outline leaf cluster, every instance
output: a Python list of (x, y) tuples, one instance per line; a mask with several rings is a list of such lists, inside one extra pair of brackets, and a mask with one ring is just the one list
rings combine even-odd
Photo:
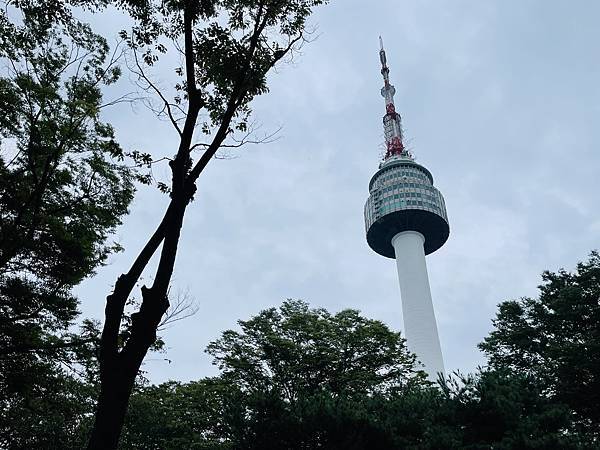
[(392, 331), (382, 322), (365, 318), (355, 310), (345, 310), (333, 315), (323, 309), (311, 309), (305, 302), (288, 300), (279, 309), (273, 308), (265, 310), (249, 320), (238, 322), (242, 331), (227, 330), (223, 333), (221, 338), (209, 344), (206, 351), (214, 357), (214, 362), (223, 372), (223, 376), (230, 379), (245, 390), (252, 392), (274, 391), (279, 396), (287, 401), (294, 401), (306, 392), (326, 391), (338, 395), (349, 396), (366, 393), (385, 392), (392, 386), (405, 386), (424, 382), (424, 373), (416, 371), (415, 355), (409, 353), (400, 334)]
[[(131, 14), (138, 20), (131, 31), (123, 31), (121, 35), (135, 52), (135, 68), (144, 88), (151, 91), (157, 91), (165, 105), (156, 109), (158, 114), (168, 116), (179, 131), (188, 114), (187, 106), (191, 100), (203, 108), (199, 128), (206, 135), (214, 134), (222, 123), (229, 109), (235, 104), (235, 112), (228, 133), (245, 132), (249, 129), (250, 102), (257, 96), (268, 92), (267, 74), (272, 67), (284, 57), (291, 58), (299, 45), (306, 40), (306, 21), (314, 7), (324, 4), (327, 0), (265, 0), (261, 1), (235, 0), (207, 0), (195, 2), (178, 0), (156, 2), (150, 1)], [(171, 89), (159, 90), (145, 73), (160, 61), (163, 55), (171, 51), (178, 53), (182, 64), (173, 70), (178, 78)], [(193, 26), (190, 42), (185, 42), (186, 22)]]
[[(61, 440), (68, 441), (84, 415), (90, 412), (96, 367), (93, 362), (99, 337), (98, 324), (85, 320), (78, 331), (72, 327), (79, 314), (78, 300), (72, 292), (74, 287), (105, 263), (109, 255), (122, 248), (108, 239), (125, 215), (133, 197), (135, 172), (123, 164), (124, 155), (111, 125), (102, 120), (102, 110), (112, 102), (103, 102), (102, 88), (117, 81), (120, 75), (117, 53), (111, 53), (105, 39), (74, 18), (68, 2), (7, 1), (0, 12), (0, 58), (3, 68), (0, 74), (0, 418), (0, 447), (31, 448), (33, 441), (46, 448), (59, 448)], [(89, 8), (100, 3), (88, 2)]]
[(570, 407), (576, 414), (581, 426), (600, 433), (600, 255), (594, 250), (587, 261), (579, 263), (573, 273), (562, 269), (557, 272), (543, 272), (539, 298), (522, 298), (501, 303), (496, 317), (493, 321), (495, 328), (479, 347), (488, 355), (490, 367), (503, 368), (537, 379), (543, 385), (545, 395)]
[[(590, 437), (573, 428), (571, 408), (544, 395), (544, 385), (533, 378), (512, 373), (509, 369), (484, 370), (472, 375), (453, 374), (436, 385), (426, 382), (414, 369), (414, 356), (407, 358), (407, 351), (400, 336), (377, 321), (367, 319), (350, 309), (333, 315), (322, 309), (310, 309), (305, 302), (288, 300), (279, 308), (268, 309), (247, 320), (239, 322), (240, 331), (228, 330), (207, 348), (221, 370), (220, 376), (187, 383), (171, 382), (138, 390), (133, 396), (124, 431), (122, 448), (274, 449), (489, 449), (581, 449), (590, 444)], [(392, 378), (381, 377), (392, 367), (398, 369)]]

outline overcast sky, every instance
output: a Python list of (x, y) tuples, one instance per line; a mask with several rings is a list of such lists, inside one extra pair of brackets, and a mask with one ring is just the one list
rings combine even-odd
[[(400, 294), (394, 261), (372, 252), (365, 241), (363, 210), (370, 178), (377, 168), (383, 143), (382, 117), (384, 112), (378, 56), (378, 35), (383, 35), (398, 109), (401, 114), (408, 143), (418, 162), (428, 167), (445, 199), (452, 233), (444, 247), (426, 258), (446, 369), (468, 372), (485, 361), (475, 346), (488, 334), (499, 301), (536, 294), (542, 270), (570, 269), (600, 243), (600, 199), (597, 179), (600, 175), (600, 26), (600, 3), (592, 1), (566, 2), (528, 1), (390, 1), (335, 0), (312, 16), (320, 34), (291, 65), (283, 66), (270, 76), (271, 92), (254, 102), (255, 116), (266, 132), (283, 126), (278, 142), (237, 150), (235, 159), (212, 161), (200, 180), (196, 201), (188, 208), (173, 281), (173, 292), (188, 292), (198, 304), (199, 312), (162, 333), (169, 349), (166, 355), (150, 355), (145, 367), (152, 382), (196, 379), (217, 373), (203, 348), (220, 333), (265, 308), (280, 304), (285, 298), (297, 298), (334, 312), (347, 308), (358, 308), (365, 316), (380, 319), (396, 330), (402, 329)], [(116, 238), (126, 249), (78, 289), (84, 316), (103, 319), (104, 298), (120, 272), (125, 271), (161, 217), (168, 199), (154, 189), (142, 188)], [(176, 153), (176, 134), (142, 106), (116, 108), (106, 113), (124, 147), (165, 155)], [(115, 35), (123, 21), (117, 15), (100, 23), (106, 33)], [(174, 66), (165, 65), (156, 77), (167, 84)], [(132, 90), (126, 76), (111, 95)], [(156, 169), (157, 176), (169, 173), (165, 167)]]

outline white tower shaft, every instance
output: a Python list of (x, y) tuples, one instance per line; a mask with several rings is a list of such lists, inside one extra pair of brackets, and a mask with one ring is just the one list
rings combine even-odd
[(421, 233), (414, 231), (404, 231), (394, 236), (392, 242), (395, 252), (401, 295), (405, 335), (409, 350), (417, 355), (418, 360), (423, 364), (426, 373), (431, 381), (436, 381), (439, 373), (444, 374), (443, 360), (431, 295), (425, 258), (424, 247), (425, 238)]

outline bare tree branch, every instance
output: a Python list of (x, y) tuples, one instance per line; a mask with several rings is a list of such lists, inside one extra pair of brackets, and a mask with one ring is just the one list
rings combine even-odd
[[(252, 138), (252, 136), (255, 132), (255, 130), (250, 130), (243, 136), (239, 139), (232, 135), (231, 136), (231, 140), (235, 142), (234, 144), (228, 144), (222, 143), (219, 148), (238, 148), (243, 146), (247, 144), (266, 144), (276, 142), (281, 138), (278, 135), (282, 129), (281, 125), (274, 131), (259, 138)], [(201, 147), (208, 148), (211, 144), (200, 142), (193, 144), (190, 148), (191, 151)]]
[(175, 299), (171, 299), (169, 307), (159, 323), (157, 330), (160, 331), (167, 329), (174, 323), (192, 316), (198, 312), (199, 308), (194, 298), (187, 291), (183, 293), (179, 293)]
[(181, 137), (182, 131), (179, 126), (178, 122), (175, 118), (171, 109), (171, 104), (167, 100), (161, 91), (149, 78), (145, 73), (144, 70), (139, 62), (137, 55), (137, 52), (134, 48), (133, 51), (134, 59), (137, 70), (133, 72), (144, 81), (149, 87), (152, 90), (159, 96), (163, 103), (168, 116), (173, 126)]

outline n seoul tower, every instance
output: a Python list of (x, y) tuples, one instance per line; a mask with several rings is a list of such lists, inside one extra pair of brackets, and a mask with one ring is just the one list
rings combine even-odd
[(380, 57), (384, 82), (381, 94), (385, 99), (386, 113), (383, 118), (386, 152), (377, 172), (372, 177), (369, 184), (369, 196), (364, 209), (367, 242), (374, 251), (383, 256), (396, 259), (401, 295), (405, 337), (409, 350), (416, 354), (430, 380), (435, 381), (439, 373), (444, 374), (443, 360), (431, 295), (425, 256), (439, 249), (448, 239), (449, 227), (443, 195), (433, 186), (433, 178), (429, 170), (415, 161), (411, 153), (404, 147), (401, 118), (395, 109), (394, 101), (395, 87), (389, 83), (389, 70), (382, 41), (380, 36)]

